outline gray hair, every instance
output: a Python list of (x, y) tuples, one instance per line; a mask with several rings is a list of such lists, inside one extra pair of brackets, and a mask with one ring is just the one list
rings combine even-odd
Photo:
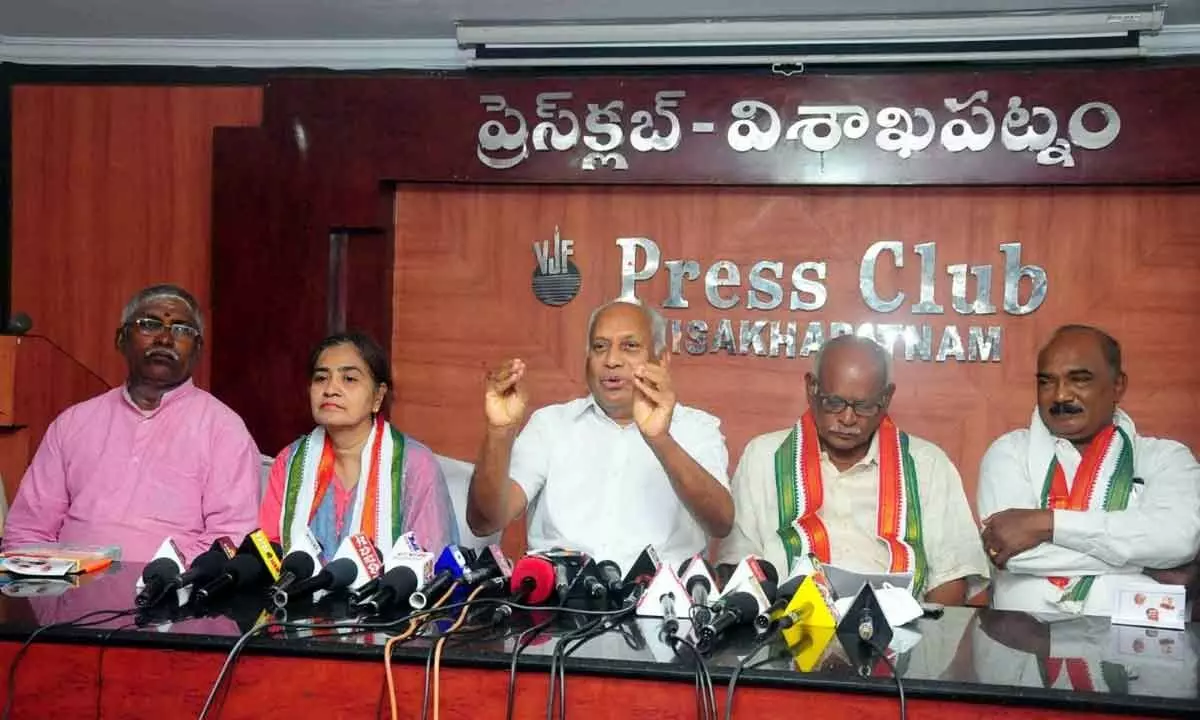
[(590, 352), (592, 336), (597, 319), (604, 311), (618, 305), (626, 305), (637, 308), (647, 320), (651, 333), (653, 352), (656, 357), (661, 356), (667, 349), (667, 324), (663, 316), (655, 309), (635, 299), (617, 299), (605, 303), (593, 310), (588, 320), (587, 333), (587, 346)]
[(171, 299), (177, 300), (185, 304), (192, 315), (201, 335), (204, 336), (204, 319), (198, 303), (190, 293), (178, 286), (170, 284), (159, 284), (144, 288), (132, 297), (122, 312), (121, 323), (123, 327), (134, 319), (134, 315), (146, 304), (160, 300)]
[(883, 370), (884, 387), (892, 383), (892, 359), (888, 350), (873, 337), (862, 336), (850, 334), (835, 337), (824, 343), (814, 356), (813, 375), (819, 382), (825, 353), (829, 348), (839, 345), (856, 345), (869, 350)]

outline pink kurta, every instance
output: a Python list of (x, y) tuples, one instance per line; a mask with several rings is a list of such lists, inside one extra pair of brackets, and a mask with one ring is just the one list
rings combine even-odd
[(260, 491), (261, 455), (239, 416), (210, 394), (188, 382), (164, 395), (158, 408), (145, 413), (134, 404), (123, 386), (67, 409), (51, 424), (20, 486), (4, 530), (3, 546), (6, 551), (27, 544), (55, 542), (94, 545), (120, 545), (123, 561), (148, 561), (164, 538), (171, 535), (189, 562), (217, 537), (226, 534), (236, 542), (254, 528)]

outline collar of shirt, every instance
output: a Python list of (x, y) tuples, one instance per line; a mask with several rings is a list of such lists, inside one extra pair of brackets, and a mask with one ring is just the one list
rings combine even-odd
[[(843, 472), (849, 472), (861, 468), (868, 468), (878, 465), (878, 452), (879, 433), (875, 432), (872, 438), (866, 454), (863, 458), (845, 471)], [(833, 465), (826, 450), (822, 448), (820, 453), (820, 457), (823, 464)]]
[(164, 408), (190, 394), (195, 388), (192, 380), (190, 377), (181, 384), (163, 394), (157, 407), (151, 410), (145, 410), (138, 406), (129, 393), (128, 385), (122, 385), (122, 396), (129, 407), (145, 417), (150, 418), (154, 416)]
[(593, 395), (589, 394), (580, 405), (577, 412), (571, 419), (576, 420), (582, 418), (590, 412), (598, 419), (608, 423), (618, 429), (622, 430), (632, 427), (636, 427), (636, 423), (631, 422), (626, 425), (622, 425), (611, 418), (596, 401)]

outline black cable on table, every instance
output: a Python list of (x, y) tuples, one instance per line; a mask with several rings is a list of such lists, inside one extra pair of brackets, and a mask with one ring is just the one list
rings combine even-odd
[(511, 659), (506, 704), (506, 720), (512, 720), (515, 700), (515, 694), (517, 678), (516, 673), (517, 663), (520, 655), (536, 637), (540, 633), (554, 622), (555, 616), (551, 614), (550, 618), (522, 632), (515, 644)]
[[(562, 635), (556, 644), (552, 653), (550, 672), (550, 683), (548, 688), (546, 712), (546, 720), (553, 720), (554, 714), (554, 706), (556, 697), (560, 699), (559, 710), (560, 720), (565, 719), (566, 710), (565, 703), (565, 666), (565, 656), (564, 651), (569, 643), (578, 640), (585, 642), (596, 634), (596, 629), (600, 627), (605, 623), (605, 619), (599, 618), (586, 624), (582, 627)], [(602, 628), (601, 633), (605, 632), (608, 628)], [(561, 688), (561, 695), (557, 690)]]
[(741, 674), (746, 667), (746, 663), (764, 647), (768, 645), (774, 638), (775, 633), (769, 633), (756, 643), (750, 652), (739, 660), (734, 669), (727, 687), (727, 693), (725, 701), (725, 707), (724, 720), (731, 720), (733, 711), (735, 694), (737, 682)]
[[(92, 611), (72, 620), (49, 624), (38, 627), (29, 635), (14, 656), (10, 665), (7, 680), (7, 696), (0, 718), (7, 720), (11, 715), (16, 689), (16, 677), (19, 664), (37, 637), (47, 630), (70, 627), (84, 627), (105, 623), (123, 617), (132, 615), (136, 612), (135, 608), (125, 610), (108, 610)], [(87, 619), (99, 615), (107, 616), (101, 619), (91, 621)]]
[(96, 692), (96, 719), (100, 720), (102, 716), (102, 698), (104, 677), (103, 670), (103, 666), (104, 656), (108, 643), (116, 632), (132, 627), (136, 627), (139, 623), (135, 622), (120, 625), (110, 630), (101, 637), (99, 641)]
[(902, 680), (893, 661), (887, 656), (886, 649), (882, 649), (877, 645), (871, 643), (871, 648), (880, 655), (888, 667), (895, 681), (897, 687), (900, 707), (900, 720), (907, 720), (906, 705), (906, 700)]

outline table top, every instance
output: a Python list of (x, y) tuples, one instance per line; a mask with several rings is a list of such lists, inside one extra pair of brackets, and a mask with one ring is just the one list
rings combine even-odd
[[(1197, 658), (1200, 653), (1200, 624), (1178, 631), (1111, 625), (1107, 618), (1041, 618), (1019, 613), (969, 608), (947, 608), (942, 618), (922, 619), (895, 631), (890, 654), (908, 696), (1192, 717), (1200, 713)], [(868, 665), (851, 656), (832, 632), (808, 631), (790, 648), (779, 635), (765, 643), (747, 626), (723, 638), (707, 661), (716, 682), (726, 681), (741, 659), (751, 656), (738, 684), (886, 694), (896, 693), (895, 681), (885, 663), (877, 658)], [(0, 639), (20, 642), (41, 625), (69, 621), (94, 611), (131, 609), (141, 565), (117, 564), (104, 573), (81, 577), (74, 586), (0, 576)], [(39, 635), (38, 641), (134, 646), (226, 652), (260, 618), (265, 597), (241, 596), (213, 616), (139, 623), (127, 616), (89, 627), (53, 628)], [(678, 656), (660, 635), (661, 619), (636, 618), (584, 643), (567, 659), (568, 672), (693, 681), (692, 661), (687, 650)], [(378, 661), (387, 638), (399, 630), (309, 627), (306, 623), (339, 617), (337, 603), (323, 602), (313, 610), (290, 614), (288, 627), (269, 628), (248, 643), (246, 652)], [(554, 615), (549, 610), (514, 614), (511, 625), (457, 638), (445, 645), (443, 665), (509, 669), (516, 632)], [(587, 618), (562, 615), (522, 653), (518, 668), (546, 670), (560, 636), (579, 627)], [(395, 647), (396, 662), (425, 664), (433, 639), (419, 636)]]

